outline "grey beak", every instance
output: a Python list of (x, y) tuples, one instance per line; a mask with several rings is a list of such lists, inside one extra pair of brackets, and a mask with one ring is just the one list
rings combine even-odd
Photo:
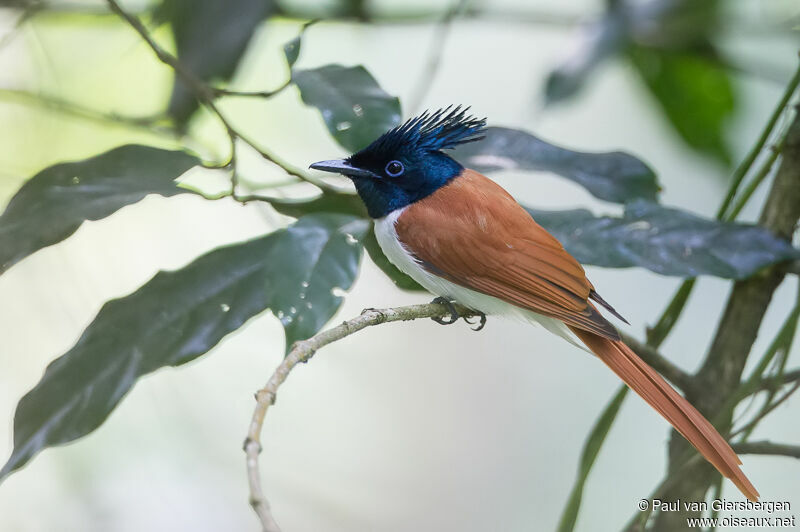
[(375, 178), (379, 177), (370, 171), (352, 166), (344, 160), (327, 160), (311, 164), (309, 168), (328, 172), (337, 173), (351, 177), (366, 177)]

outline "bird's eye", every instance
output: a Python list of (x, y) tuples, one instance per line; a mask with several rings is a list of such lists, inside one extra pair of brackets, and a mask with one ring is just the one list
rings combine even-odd
[(391, 177), (397, 177), (404, 172), (404, 165), (400, 161), (395, 160), (388, 162), (385, 168), (386, 174)]

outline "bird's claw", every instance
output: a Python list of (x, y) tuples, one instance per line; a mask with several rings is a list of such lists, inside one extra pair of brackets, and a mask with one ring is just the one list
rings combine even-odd
[[(431, 302), (446, 306), (450, 314), (449, 318), (441, 317), (432, 317), (431, 319), (437, 323), (444, 325), (449, 325), (455, 323), (459, 318), (463, 318), (465, 322), (471, 325), (475, 322), (468, 317), (464, 317), (459, 314), (453, 302), (447, 298), (441, 297), (437, 297)], [(484, 328), (487, 320), (486, 315), (480, 311), (475, 311), (479, 321), (477, 327), (471, 328), (475, 331), (479, 331)]]
[[(473, 311), (477, 314), (472, 318), (476, 317), (480, 319), (477, 326), (472, 328), (473, 331), (478, 331), (482, 330), (485, 326), (487, 321), (487, 318), (485, 314), (479, 311)], [(463, 317), (464, 321), (471, 325), (475, 323), (471, 318)]]

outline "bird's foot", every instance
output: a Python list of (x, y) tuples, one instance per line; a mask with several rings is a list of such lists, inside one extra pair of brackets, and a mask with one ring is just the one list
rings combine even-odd
[[(438, 304), (446, 306), (450, 313), (450, 317), (432, 317), (431, 319), (437, 323), (444, 325), (449, 325), (455, 323), (459, 318), (463, 318), (465, 322), (471, 325), (475, 322), (468, 317), (464, 317), (459, 314), (454, 304), (454, 302), (446, 298), (440, 296), (435, 298), (432, 302)], [(478, 331), (482, 329), (485, 326), (487, 319), (485, 314), (476, 310), (476, 315), (479, 319), (478, 325), (472, 329)]]
[(439, 304), (445, 306), (450, 313), (449, 319), (444, 317), (432, 317), (431, 319), (437, 323), (443, 325), (449, 325), (454, 323), (461, 317), (454, 305), (453, 301), (446, 298), (440, 296), (435, 298), (431, 303)]

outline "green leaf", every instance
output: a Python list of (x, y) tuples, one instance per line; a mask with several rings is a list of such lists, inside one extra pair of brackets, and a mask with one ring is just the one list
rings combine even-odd
[[(203, 81), (218, 79), (227, 80), (233, 75), (258, 25), (275, 10), (272, 0), (227, 0), (223, 2), (216, 0), (165, 0), (156, 15), (158, 19), (168, 21), (172, 26), (178, 58), (183, 65)], [(183, 127), (198, 107), (198, 103), (192, 91), (176, 76), (167, 112), (179, 126)]]
[(463, 145), (454, 151), (454, 156), (466, 166), (481, 171), (488, 171), (504, 169), (517, 169), (553, 172), (576, 182), (600, 199), (621, 203), (636, 199), (656, 200), (660, 188), (653, 171), (638, 158), (623, 152), (587, 153), (573, 151), (550, 144), (525, 131), (498, 127), (489, 127), (484, 140)]
[(293, 67), (297, 60), (298, 60), (301, 49), (302, 41), (301, 35), (298, 35), (283, 46), (284, 53), (287, 63), (290, 68)]
[(330, 133), (339, 144), (351, 152), (358, 151), (399, 123), (401, 115), (399, 99), (386, 93), (368, 71), (362, 66), (349, 67), (333, 64), (309, 70), (295, 70), (292, 75), (292, 79), (300, 91), (301, 98), (305, 104), (319, 109)]
[(304, 24), (297, 36), (285, 44), (283, 48), (285, 57), (288, 65), (290, 68), (294, 66), (300, 55), (302, 44), (302, 39), (307, 29), (318, 21), (320, 19), (315, 19)]
[(364, 239), (370, 226), (369, 221), (344, 215), (320, 213), (301, 218), (291, 229), (294, 233), (289, 244), (282, 253), (283, 260), (272, 258), (282, 269), (279, 275), (273, 275), (268, 278), (276, 283), (270, 309), (279, 317), (285, 332), (287, 353), (295, 341), (308, 338), (317, 333), (337, 311), (342, 301), (341, 293), (350, 288), (357, 273)]
[(664, 50), (638, 45), (629, 48), (628, 54), (635, 68), (662, 109), (670, 123), (685, 142), (696, 150), (714, 157), (729, 165), (732, 159), (725, 137), (726, 126), (735, 109), (736, 102), (731, 79), (728, 74), (713, 57), (717, 53), (711, 49), (704, 56), (695, 51)]
[(622, 385), (601, 414), (589, 435), (583, 449), (577, 478), (559, 522), (558, 532), (571, 532), (574, 528), (581, 502), (585, 483), (608, 433), (617, 415), (628, 390), (628, 386)]
[(727, 164), (731, 161), (730, 151), (724, 136), (726, 123), (733, 113), (736, 102), (731, 79), (723, 58), (713, 43), (714, 32), (719, 27), (720, 3), (716, 0), (673, 0), (646, 2), (607, 1), (607, 10), (592, 23), (587, 25), (572, 50), (548, 76), (544, 90), (546, 104), (565, 100), (575, 95), (604, 61), (612, 57), (622, 57), (628, 60), (643, 80), (670, 124), (688, 145), (699, 152), (713, 156)]
[(176, 186), (175, 179), (201, 161), (187, 153), (137, 145), (126, 145), (82, 161), (56, 164), (40, 172), (24, 184), (11, 200), (0, 218), (0, 273), (37, 250), (65, 239), (77, 230), (84, 220), (99, 220), (130, 204), (136, 203), (149, 194), (168, 196), (190, 191)]
[(644, 201), (637, 201), (626, 206), (625, 213), (621, 218), (608, 216), (597, 217), (587, 210), (552, 211), (528, 210), (538, 222), (560, 240), (567, 250), (583, 263), (612, 268), (643, 267), (660, 274), (687, 278), (705, 275), (733, 279), (743, 279), (751, 276), (763, 268), (775, 263), (800, 257), (800, 251), (792, 247), (791, 243), (756, 225), (709, 220), (681, 210), (662, 206)]
[(315, 333), (335, 312), (343, 301), (338, 291), (350, 288), (357, 272), (362, 248), (353, 239), (362, 239), (368, 225), (366, 221), (348, 216), (329, 214), (306, 216), (291, 226), (263, 237), (214, 250), (177, 271), (159, 273), (135, 292), (125, 297), (107, 302), (71, 349), (48, 366), (42, 379), (18, 404), (14, 422), (14, 451), (0, 473), (0, 479), (21, 467), (43, 448), (69, 442), (88, 434), (100, 425), (139, 378), (162, 367), (184, 364), (207, 352), (226, 335), (242, 326), (247, 320), (268, 308), (281, 318), (289, 342)]

